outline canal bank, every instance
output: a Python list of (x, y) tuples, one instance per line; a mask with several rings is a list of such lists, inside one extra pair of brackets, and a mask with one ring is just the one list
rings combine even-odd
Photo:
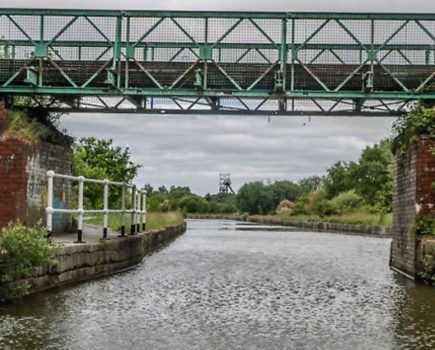
[(188, 217), (192, 219), (237, 220), (261, 224), (294, 227), (307, 230), (312, 230), (322, 232), (330, 232), (349, 233), (387, 237), (391, 236), (391, 227), (385, 226), (354, 224), (348, 224), (325, 222), (292, 221), (291, 220), (273, 219), (265, 219), (252, 216), (245, 216), (230, 214), (226, 215), (218, 214), (189, 214)]
[[(8, 285), (0, 286), (0, 301), (5, 299), (7, 291), (16, 288), (20, 285), (27, 284), (27, 295), (52, 288), (93, 279), (123, 271), (132, 267), (139, 263), (145, 255), (157, 250), (162, 246), (170, 242), (186, 231), (186, 222), (181, 224), (170, 226), (160, 229), (123, 237), (119, 237), (117, 232), (111, 232), (108, 240), (100, 240), (95, 234), (95, 229), (90, 226), (86, 229), (94, 234), (84, 235), (88, 242), (81, 244), (74, 243), (75, 235), (68, 234), (60, 235), (54, 238), (53, 257), (53, 263), (48, 267), (36, 269), (30, 278), (14, 282)], [(0, 256), (0, 264), (6, 264)]]

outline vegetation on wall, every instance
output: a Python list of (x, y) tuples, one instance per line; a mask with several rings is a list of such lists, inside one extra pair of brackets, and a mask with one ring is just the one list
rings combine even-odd
[(4, 293), (9, 300), (20, 296), (27, 293), (28, 288), (27, 282), (21, 280), (31, 276), (36, 267), (48, 266), (52, 263), (51, 250), (51, 244), (50, 240), (46, 238), (47, 232), (45, 228), (39, 227), (28, 228), (18, 223), (10, 224), (2, 230), (0, 237), (0, 251), (6, 263), (2, 268), (0, 279), (0, 285), (4, 289)]
[(7, 138), (11, 137), (20, 139), (24, 141), (32, 144), (37, 142), (46, 136), (50, 133), (50, 129), (47, 125), (40, 123), (37, 119), (29, 117), (29, 116), (25, 111), (19, 110), (6, 110), (6, 117), (3, 123), (0, 123), (0, 136)]
[(415, 233), (419, 236), (426, 236), (435, 235), (435, 217), (424, 216), (419, 218), (418, 218), (415, 223), (414, 228)]
[(407, 114), (398, 117), (392, 128), (392, 144), (393, 150), (403, 153), (408, 149), (409, 145), (416, 141), (419, 137), (426, 136), (431, 138), (435, 138), (435, 109), (432, 107), (427, 107), (423, 105), (418, 105), (414, 110)]

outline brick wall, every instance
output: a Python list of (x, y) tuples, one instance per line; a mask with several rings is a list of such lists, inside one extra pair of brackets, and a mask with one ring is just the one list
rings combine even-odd
[(435, 205), (435, 191), (431, 189), (432, 183), (435, 179), (435, 157), (432, 153), (432, 151), (435, 147), (435, 140), (423, 139), (417, 145), (417, 160), (416, 193), (416, 202), (418, 206), (417, 209), (419, 215), (434, 215)]
[(11, 221), (19, 220), (24, 222), (26, 218), (26, 193), (27, 177), (25, 172), (27, 160), (27, 147), (17, 140), (11, 139), (0, 141), (0, 227)]
[[(41, 222), (45, 225), (45, 210), (47, 198), (47, 187), (46, 171), (51, 170), (64, 174), (71, 174), (72, 160), (72, 154), (69, 138), (61, 137), (57, 136), (34, 144), (29, 144), (21, 140), (12, 138), (5, 139), (0, 137), (0, 228), (6, 226), (9, 222), (18, 220), (26, 225), (31, 226)], [(59, 208), (70, 207), (71, 197), (71, 183), (55, 178), (54, 189), (54, 205)], [(61, 231), (70, 224), (70, 216), (63, 214), (55, 214), (53, 218), (53, 231)], [(4, 110), (0, 107), (0, 115), (4, 115)]]
[(394, 186), (393, 197), (393, 219), (391, 257), (391, 265), (396, 268), (416, 277), (417, 256), (416, 254), (417, 238), (412, 230), (417, 217), (420, 215), (432, 215), (435, 201), (435, 195), (431, 188), (432, 181), (435, 181), (435, 158), (431, 153), (431, 148), (435, 146), (435, 141), (427, 139), (423, 139), (411, 146), (407, 153), (403, 155), (397, 154), (395, 158)]

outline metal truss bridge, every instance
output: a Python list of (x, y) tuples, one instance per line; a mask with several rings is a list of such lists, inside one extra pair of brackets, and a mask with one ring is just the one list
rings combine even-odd
[(172, 114), (185, 113), (293, 115), (396, 115), (407, 111), (416, 100), (435, 100), (435, 14), (394, 14), (330, 13), (135, 11), (27, 9), (0, 9), (0, 95), (7, 102), (27, 100), (17, 96), (25, 96), (54, 110), (74, 112), (130, 112)]

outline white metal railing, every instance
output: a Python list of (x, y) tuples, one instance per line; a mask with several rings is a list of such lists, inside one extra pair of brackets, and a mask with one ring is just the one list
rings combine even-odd
[[(111, 213), (121, 213), (121, 237), (125, 237), (126, 214), (131, 214), (131, 230), (130, 234), (134, 234), (141, 231), (145, 231), (146, 227), (146, 191), (140, 190), (133, 184), (111, 181), (107, 179), (103, 180), (89, 179), (82, 176), (77, 177), (68, 175), (58, 174), (51, 170), (46, 173), (48, 180), (48, 195), (46, 211), (47, 219), (47, 226), (49, 237), (52, 233), (53, 219), (53, 213), (77, 214), (78, 218), (77, 233), (78, 235), (76, 243), (85, 243), (82, 241), (83, 229), (83, 222), (84, 214), (89, 213), (103, 213), (103, 238), (107, 240), (108, 222), (108, 215)], [(78, 182), (78, 198), (77, 209), (53, 208), (54, 184), (54, 178), (68, 180), (74, 182)], [(83, 205), (84, 191), (84, 183), (100, 184), (104, 186), (103, 197), (103, 209), (84, 209)], [(109, 209), (109, 186), (116, 186), (122, 188), (121, 201), (121, 209)], [(126, 195), (129, 188), (131, 189), (131, 202), (130, 209), (126, 209)]]

